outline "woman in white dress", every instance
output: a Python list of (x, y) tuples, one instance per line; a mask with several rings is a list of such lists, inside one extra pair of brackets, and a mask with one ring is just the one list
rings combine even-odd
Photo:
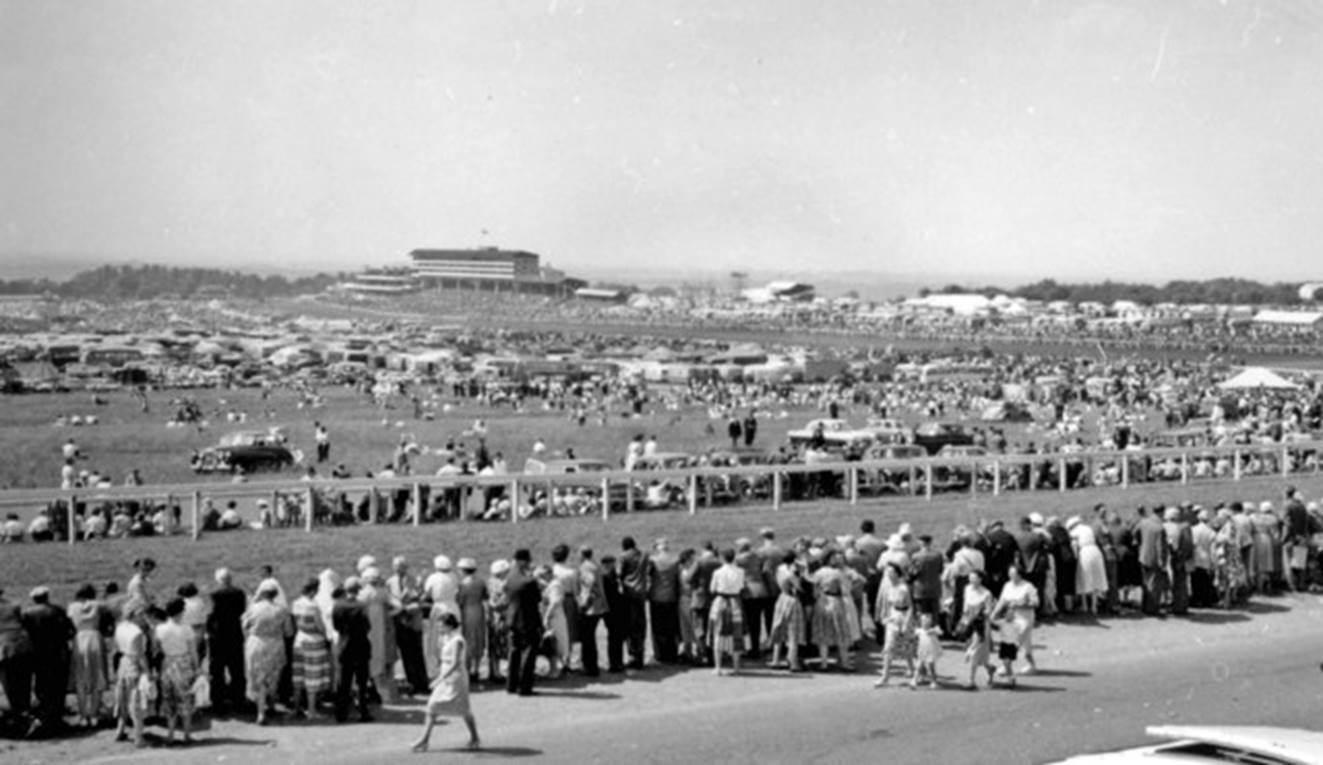
[(564, 605), (565, 597), (563, 581), (555, 577), (550, 566), (544, 564), (537, 569), (536, 576), (543, 586), (542, 613), (545, 634), (550, 635), (556, 644), (549, 654), (550, 671), (549, 675), (552, 679), (559, 678), (566, 668), (561, 658), (565, 653), (563, 647), (568, 646), (569, 630), (567, 617)]
[(412, 746), (413, 751), (422, 752), (427, 750), (436, 718), (447, 716), (458, 716), (463, 718), (470, 735), (468, 749), (479, 749), (480, 742), (475, 719), (470, 708), (469, 680), (467, 668), (467, 646), (459, 629), (460, 623), (459, 618), (454, 612), (446, 611), (437, 616), (439, 642), (436, 650), (439, 658), (439, 674), (432, 682), (432, 689), (428, 700), (423, 735)]
[(423, 586), (424, 596), (431, 604), (425, 629), (424, 641), (424, 652), (429, 676), (436, 673), (439, 663), (437, 648), (439, 641), (439, 615), (444, 612), (459, 613), (458, 598), (460, 579), (454, 571), (452, 561), (446, 555), (439, 555), (434, 558), (434, 570), (425, 580)]
[[(1016, 565), (1008, 568), (1008, 580), (1003, 586), (1002, 591), (992, 615), (993, 620), (1004, 618), (1011, 622), (1019, 650), (1024, 655), (1027, 665), (1025, 673), (1035, 672), (1037, 668), (1033, 653), (1033, 630), (1035, 626), (1035, 614), (1040, 602), (1036, 587), (1023, 576)], [(1013, 681), (1013, 674), (1008, 672), (1009, 677)]]
[(1106, 561), (1101, 549), (1096, 540), (1095, 532), (1091, 525), (1083, 523), (1080, 517), (1076, 516), (1069, 519), (1066, 525), (1077, 555), (1076, 594), (1081, 596), (1089, 614), (1096, 614), (1099, 595), (1105, 597), (1108, 591)]

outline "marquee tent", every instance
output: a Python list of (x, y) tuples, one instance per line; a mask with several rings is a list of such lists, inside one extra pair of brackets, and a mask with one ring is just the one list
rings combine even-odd
[(1248, 367), (1229, 379), (1217, 385), (1222, 389), (1257, 389), (1261, 388), (1274, 389), (1296, 389), (1300, 387), (1268, 369), (1260, 367)]

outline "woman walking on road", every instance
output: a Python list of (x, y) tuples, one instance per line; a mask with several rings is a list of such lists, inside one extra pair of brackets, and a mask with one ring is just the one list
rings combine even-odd
[(437, 616), (439, 673), (432, 683), (432, 690), (428, 699), (424, 730), (419, 740), (413, 744), (412, 751), (421, 753), (427, 750), (436, 719), (445, 716), (462, 716), (471, 737), (466, 747), (478, 750), (480, 742), (475, 719), (470, 706), (467, 648), (465, 640), (459, 631), (460, 621), (454, 612), (446, 611)]
[(268, 582), (263, 582), (259, 587), (254, 601), (242, 618), (242, 625), (246, 637), (244, 651), (248, 698), (257, 706), (257, 725), (265, 725), (268, 703), (276, 694), (285, 662), (284, 639), (295, 632), (288, 611), (275, 603), (279, 588)]

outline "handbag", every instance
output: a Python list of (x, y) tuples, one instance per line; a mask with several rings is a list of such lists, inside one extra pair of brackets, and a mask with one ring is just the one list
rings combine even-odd
[(202, 709), (208, 708), (212, 705), (211, 696), (211, 690), (209, 678), (203, 674), (199, 674), (191, 686), (191, 692), (193, 696), (195, 708)]
[(149, 704), (156, 701), (158, 696), (158, 688), (154, 679), (149, 673), (144, 673), (139, 676), (137, 687), (139, 694), (145, 703)]

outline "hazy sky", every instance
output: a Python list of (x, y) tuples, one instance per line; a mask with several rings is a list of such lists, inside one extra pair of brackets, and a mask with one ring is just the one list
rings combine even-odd
[(777, 271), (856, 269), (908, 275), (1159, 279), (1235, 275), (1284, 280), (1323, 277), (1323, 5), (1305, 0), (1109, 0), (1105, 2), (810, 0), (632, 0), (625, 2), (478, 0), (0, 0), (0, 261), (36, 254), (102, 255), (119, 260), (328, 268), (399, 263), (412, 247), (499, 245), (536, 251), (556, 265), (660, 268)]

